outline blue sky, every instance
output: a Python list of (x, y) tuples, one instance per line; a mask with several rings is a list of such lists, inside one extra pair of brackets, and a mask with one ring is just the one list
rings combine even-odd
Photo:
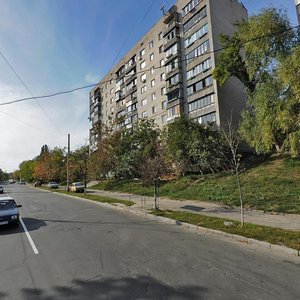
[[(166, 10), (174, 4), (176, 0), (39, 0), (0, 0), (0, 7), (1, 14), (0, 23), (0, 51), (10, 63), (30, 90), (32, 94), (36, 96), (85, 85), (96, 82), (109, 71), (112, 66), (150, 29), (161, 16), (160, 7), (165, 4)], [(88, 95), (89, 89), (66, 95), (37, 101), (31, 101), (0, 107), (0, 168), (10, 172), (17, 169), (20, 162), (30, 159), (39, 154), (42, 145), (47, 144), (52, 148), (56, 146), (64, 147), (67, 142), (67, 133), (71, 133), (71, 139), (72, 149), (88, 143)], [(31, 96), (4, 60), (0, 56), (0, 102)], [(249, 15), (254, 14), (264, 7), (271, 5), (278, 8), (286, 9), (293, 25), (297, 25), (294, 0), (266, 0), (262, 1), (254, 0), (243, 0), (244, 5), (248, 8)], [(129, 37), (127, 33), (133, 29), (132, 33)]]

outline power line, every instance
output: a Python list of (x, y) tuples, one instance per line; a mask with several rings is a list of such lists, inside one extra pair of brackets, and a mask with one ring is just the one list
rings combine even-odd
[[(102, 81), (100, 82), (75, 88), (63, 91), (61, 91), (45, 95), (38, 96), (32, 97), (27, 97), (0, 103), (0, 106), (8, 105), (16, 103), (30, 100), (35, 99), (42, 99), (54, 97), (59, 95), (68, 94), (76, 91), (94, 87), (100, 85), (104, 85), (102, 84), (108, 83), (112, 80), (116, 80), (116, 78), (114, 78), (114, 79)], [(248, 43), (262, 39), (280, 35), (298, 28), (300, 28), (300, 24), (291, 28), (283, 30), (278, 32), (265, 35), (256, 37), (246, 41), (240, 43), (239, 45), (242, 46)], [(228, 47), (224, 47), (210, 51), (208, 51), (193, 58), (187, 59), (178, 60), (178, 62), (188, 62), (192, 61), (197, 58), (210, 54), (219, 52), (227, 49), (233, 47), (231, 46), (226, 46)], [(153, 67), (149, 69), (142, 70), (135, 73), (136, 74), (141, 74), (146, 72), (150, 72), (153, 69), (160, 69), (166, 67), (164, 66), (156, 66), (158, 67)], [(131, 75), (126, 75), (123, 77), (131, 77)]]
[(55, 128), (56, 129), (60, 131), (52, 120), (49, 115), (44, 109), (40, 103), (38, 102), (37, 98), (36, 98), (28, 87), (16, 71), (10, 63), (6, 58), (2, 52), (0, 50), (0, 55), (4, 60), (10, 68), (14, 73), (19, 80), (28, 92), (36, 102), (41, 110), (46, 115), (50, 122)]
[[(137, 24), (135, 23), (132, 27), (130, 31), (120, 48), (113, 62), (112, 67), (114, 66), (122, 50), (126, 44), (128, 40), (132, 34)], [(157, 0), (153, 0), (149, 7), (148, 8), (142, 19), (140, 20), (139, 24), (142, 24), (143, 21), (147, 16), (152, 8), (152, 7)]]

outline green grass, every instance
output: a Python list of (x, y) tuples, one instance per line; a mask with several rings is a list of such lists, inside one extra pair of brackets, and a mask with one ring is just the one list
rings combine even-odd
[[(246, 223), (241, 227), (239, 222), (229, 219), (220, 218), (184, 212), (166, 211), (162, 211), (152, 211), (153, 215), (161, 216), (176, 220), (182, 222), (184, 222), (207, 228), (209, 228), (222, 231), (227, 233), (240, 235), (245, 237), (267, 242), (272, 244), (281, 245), (298, 250), (300, 250), (300, 232), (298, 232), (265, 226)], [(224, 225), (225, 220), (234, 224), (230, 227)]]
[[(300, 160), (279, 158), (270, 160), (253, 167), (245, 171), (241, 175), (241, 180), (244, 197), (244, 201), (245, 207), (250, 207), (266, 211), (289, 213), (300, 213)], [(187, 176), (174, 181), (163, 182), (159, 189), (160, 196), (178, 200), (190, 200), (211, 201), (231, 206), (239, 206), (239, 198), (236, 183), (236, 179), (233, 175), (223, 174), (212, 174), (214, 175), (194, 176)], [(119, 181), (113, 180), (106, 180), (93, 187), (94, 189), (125, 192), (148, 196), (153, 196), (153, 187), (143, 186), (141, 182), (124, 180)]]
[(87, 194), (85, 195), (81, 193), (76, 193), (69, 192), (62, 190), (54, 190), (52, 189), (51, 191), (60, 193), (68, 195), (71, 195), (82, 198), (98, 202), (113, 204), (119, 203), (123, 204), (127, 206), (131, 206), (135, 204), (136, 203), (128, 200), (124, 200), (115, 198), (106, 197), (97, 195), (91, 195)]

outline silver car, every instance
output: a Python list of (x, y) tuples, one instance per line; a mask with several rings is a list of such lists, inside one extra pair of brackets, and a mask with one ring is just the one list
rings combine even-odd
[(56, 183), (58, 182), (52, 181), (51, 180), (48, 184), (48, 188), (52, 189), (56, 189), (60, 186)]
[(0, 200), (0, 226), (3, 225), (13, 225), (16, 227), (20, 226), (19, 225), (19, 212), (18, 208), (23, 206), (17, 205), (13, 198), (9, 197), (1, 197)]

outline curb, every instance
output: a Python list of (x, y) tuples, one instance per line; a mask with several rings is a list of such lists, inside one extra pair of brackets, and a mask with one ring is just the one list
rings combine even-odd
[(175, 220), (171, 219), (165, 217), (157, 216), (151, 214), (130, 209), (130, 207), (123, 206), (118, 206), (106, 203), (100, 202), (95, 201), (84, 198), (78, 197), (74, 195), (68, 195), (57, 192), (53, 192), (51, 193), (62, 195), (71, 198), (75, 198), (84, 201), (88, 201), (92, 203), (96, 203), (103, 206), (108, 208), (117, 209), (123, 212), (129, 212), (137, 216), (140, 216), (152, 220), (174, 225), (181, 226), (186, 229), (190, 231), (207, 235), (228, 239), (245, 244), (254, 245), (266, 249), (271, 249), (277, 251), (282, 252), (286, 254), (300, 257), (300, 250), (298, 250), (279, 245), (272, 244), (264, 241), (260, 241), (252, 238), (247, 238), (243, 236), (232, 234), (217, 230), (199, 226)]

